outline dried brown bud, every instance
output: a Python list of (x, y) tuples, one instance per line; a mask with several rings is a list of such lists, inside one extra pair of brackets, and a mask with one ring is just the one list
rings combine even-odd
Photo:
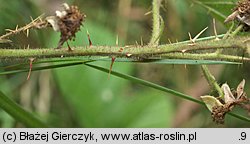
[(62, 11), (56, 11), (56, 16), (47, 17), (46, 19), (51, 25), (55, 31), (60, 31), (61, 34), (59, 43), (58, 44), (58, 48), (62, 48), (60, 47), (68, 40), (74, 40), (75, 36), (75, 34), (79, 31), (82, 24), (86, 16), (85, 14), (81, 13), (77, 6), (69, 6), (68, 4), (64, 3), (63, 6), (64, 6), (64, 10)]
[(234, 9), (234, 11), (239, 11), (240, 16), (243, 16), (245, 14), (249, 15), (250, 13), (250, 0), (243, 0), (239, 1), (237, 5)]
[(60, 18), (61, 17), (57, 17), (59, 18), (59, 23), (58, 23), (61, 34), (61, 37), (58, 46), (60, 48), (62, 46), (65, 41), (74, 39), (75, 37), (76, 31), (77, 33), (80, 29), (80, 25), (81, 26), (83, 21), (86, 16), (83, 14), (81, 14), (77, 6), (72, 6), (68, 7), (67, 4), (65, 7), (66, 15)]
[(244, 29), (244, 30), (248, 31), (250, 27), (250, 0), (242, 0), (238, 2), (236, 7), (233, 9), (233, 13), (228, 16), (225, 20), (224, 22), (226, 23), (231, 21), (236, 20), (243, 24), (245, 24)]

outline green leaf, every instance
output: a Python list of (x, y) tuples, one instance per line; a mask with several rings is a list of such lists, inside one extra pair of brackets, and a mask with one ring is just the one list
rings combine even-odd
[[(136, 83), (142, 84), (142, 85), (150, 87), (161, 91), (169, 93), (182, 98), (185, 99), (201, 104), (205, 104), (199, 100), (196, 99), (192, 97), (187, 95), (171, 89), (167, 88), (164, 87), (147, 81), (141, 79), (128, 75), (117, 72), (112, 70), (111, 73), (111, 74), (122, 78)], [(109, 69), (108, 69), (94, 65), (86, 64), (85, 65), (99, 70), (104, 72), (109, 73)]]
[[(52, 64), (45, 66), (34, 66), (32, 69), (32, 71), (36, 71), (43, 70), (52, 69), (66, 67), (71, 66), (80, 65), (86, 62), (90, 62), (91, 61), (86, 61), (84, 62), (72, 62), (57, 64)], [(0, 75), (14, 74), (18, 73), (27, 72), (29, 71), (29, 68), (24, 68), (26, 67), (18, 69), (4, 71), (0, 71)]]
[(25, 110), (24, 109), (9, 98), (6, 96), (0, 91), (0, 108), (1, 108), (13, 117), (18, 121), (24, 124), (25, 126), (30, 127), (49, 127), (45, 124), (31, 113)]

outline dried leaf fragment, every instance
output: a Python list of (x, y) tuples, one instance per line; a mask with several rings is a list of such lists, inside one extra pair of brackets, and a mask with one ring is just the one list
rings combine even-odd
[(218, 99), (213, 96), (201, 96), (202, 101), (206, 104), (207, 107), (210, 111), (211, 113), (213, 111), (213, 107), (216, 107), (224, 105), (218, 100)]
[(229, 86), (227, 85), (229, 84), (224, 83), (226, 84), (223, 84), (221, 88), (224, 93), (224, 102), (226, 103), (233, 102), (235, 99), (231, 91)]
[(235, 99), (239, 99), (244, 93), (245, 79), (243, 79), (240, 83), (237, 88), (237, 98)]

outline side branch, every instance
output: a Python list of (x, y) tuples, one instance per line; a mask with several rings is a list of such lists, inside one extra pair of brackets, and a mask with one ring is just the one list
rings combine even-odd
[(161, 31), (161, 27), (162, 23), (161, 25), (160, 20), (161, 22), (163, 21), (160, 15), (160, 6), (162, 2), (162, 0), (153, 0), (152, 3), (152, 7), (153, 23), (152, 35), (149, 45), (157, 45), (159, 44), (159, 40)]

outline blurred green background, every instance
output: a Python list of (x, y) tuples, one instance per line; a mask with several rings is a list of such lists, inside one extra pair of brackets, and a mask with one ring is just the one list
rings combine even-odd
[[(0, 76), (0, 90), (20, 104), (26, 109), (35, 113), (44, 121), (54, 127), (249, 127), (250, 124), (227, 115), (225, 125), (217, 125), (213, 122), (209, 112), (205, 107), (147, 87), (138, 85), (129, 81), (112, 76), (109, 79), (107, 74), (85, 66), (73, 66), (52, 70), (46, 70), (32, 73), (30, 80), (26, 81), (27, 73), (4, 76)], [(140, 42), (142, 38), (145, 45), (150, 40), (152, 19), (151, 14), (145, 15), (151, 8), (151, 0), (55, 0), (51, 1), (47, 0), (9, 0), (11, 1), (0, 0), (0, 35), (4, 34), (6, 29), (14, 29), (17, 25), (22, 26), (30, 22), (30, 17), (36, 18), (43, 13), (46, 15), (54, 15), (55, 10), (62, 9), (62, 3), (66, 2), (70, 4), (76, 4), (87, 16), (84, 26), (78, 34), (75, 41), (70, 43), (70, 47), (77, 46), (88, 45), (86, 30), (89, 31), (93, 45), (115, 45), (116, 37), (119, 36), (119, 45), (132, 45)], [(117, 63), (113, 65), (113, 70), (135, 76), (184, 93), (197, 98), (202, 95), (213, 94), (203, 76), (199, 66), (181, 65), (167, 65), (147, 64)], [(209, 36), (214, 35), (213, 30), (212, 17), (206, 9), (198, 5), (193, 4), (191, 0), (165, 0), (161, 8), (161, 14), (165, 22), (165, 29), (161, 40), (161, 44), (172, 42), (188, 40), (188, 31), (194, 36), (207, 26), (210, 28), (201, 36)], [(2, 45), (0, 47), (13, 48), (24, 48), (28, 47), (33, 48), (56, 47), (59, 39), (59, 34), (55, 33), (52, 29), (44, 30), (32, 30), (28, 39), (23, 33), (11, 38), (14, 43)], [(232, 87), (236, 87), (240, 81), (244, 78), (246, 79), (246, 89), (249, 94), (249, 73), (250, 69), (249, 65), (243, 65), (241, 66), (210, 66), (211, 71), (220, 83), (226, 82)], [(24, 126), (16, 121), (4, 111), (0, 110), (0, 127), (22, 127)], [(225, 33), (228, 26), (224, 26), (223, 22), (217, 21), (216, 27), (219, 34)], [(229, 0), (229, 5), (222, 5), (227, 8), (225, 15), (229, 14), (234, 5), (235, 0)], [(109, 68), (111, 62), (95, 62), (95, 64)], [(246, 112), (237, 108), (234, 112), (246, 115)]]

